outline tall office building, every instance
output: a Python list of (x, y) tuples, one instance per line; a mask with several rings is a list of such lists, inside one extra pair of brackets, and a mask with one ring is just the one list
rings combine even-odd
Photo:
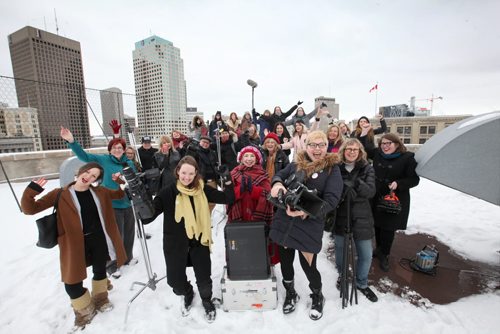
[[(102, 125), (104, 130), (104, 134), (109, 137), (113, 138), (113, 133), (112, 129), (109, 125), (110, 121), (114, 119), (118, 120), (119, 123), (123, 125), (125, 120), (124, 118), (123, 101), (123, 97), (122, 92), (119, 88), (113, 87), (100, 91), (100, 96), (102, 115), (103, 120)], [(122, 126), (121, 130), (121, 137), (126, 138), (126, 131), (124, 126)]]
[(60, 126), (63, 125), (71, 130), (76, 140), (84, 147), (90, 147), (90, 135), (81, 54), (80, 43), (76, 41), (28, 26), (8, 35), (9, 45), (19, 107), (29, 107), (37, 109), (43, 150), (62, 149), (68, 148), (66, 144), (60, 136)]
[(180, 56), (180, 49), (173, 46), (173, 43), (157, 36), (152, 36), (136, 43), (133, 53), (134, 75), (136, 96), (138, 131), (138, 136), (149, 135), (157, 138), (162, 135), (171, 133), (175, 129), (183, 130), (187, 127), (185, 116), (187, 104), (186, 89), (186, 84), (184, 77), (183, 61)]

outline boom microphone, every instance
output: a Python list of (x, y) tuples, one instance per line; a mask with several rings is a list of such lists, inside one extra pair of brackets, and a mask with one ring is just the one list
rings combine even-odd
[(256, 88), (257, 87), (257, 83), (254, 81), (250, 79), (248, 79), (247, 82), (247, 84), (253, 88)]

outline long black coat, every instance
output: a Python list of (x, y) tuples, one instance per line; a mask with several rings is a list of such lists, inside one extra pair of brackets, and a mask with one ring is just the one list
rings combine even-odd
[[(178, 224), (175, 220), (176, 197), (179, 193), (175, 184), (172, 184), (166, 188), (162, 189), (153, 201), (155, 211), (154, 216), (150, 219), (143, 221), (144, 223), (148, 223), (154, 220), (159, 215), (163, 213), (163, 249), (167, 270), (167, 281), (170, 286), (175, 287), (180, 286), (185, 283), (178, 280), (183, 276), (178, 274), (185, 272), (188, 262), (189, 247), (195, 242), (200, 247), (208, 247), (200, 244), (197, 240), (188, 239), (185, 228), (184, 217)], [(234, 203), (234, 190), (232, 186), (227, 186), (223, 192), (216, 189), (210, 186), (205, 185), (204, 191), (209, 203), (230, 204)], [(210, 277), (203, 278), (198, 276), (196, 281), (205, 281), (210, 280)], [(210, 262), (210, 257), (205, 261)]]
[[(373, 166), (375, 170), (376, 182), (376, 194), (373, 200), (372, 206), (375, 222), (375, 226), (385, 230), (393, 231), (406, 229), (410, 208), (410, 193), (409, 189), (418, 185), (419, 181), (419, 177), (416, 172), (417, 163), (412, 152), (406, 152), (394, 157), (389, 158), (384, 156), (380, 150), (376, 149), (373, 159)], [(401, 214), (396, 215), (379, 211), (376, 207), (377, 202), (380, 197), (386, 195), (390, 192), (388, 185), (394, 181), (398, 184), (395, 194), (399, 198), (402, 208)]]
[(175, 169), (177, 165), (181, 158), (180, 153), (171, 149), (168, 156), (164, 154), (159, 151), (154, 154), (153, 164), (153, 168), (159, 168), (161, 173), (160, 184), (160, 189), (167, 187), (176, 181), (176, 178), (174, 174)]
[[(276, 211), (271, 226), (270, 238), (276, 243), (285, 247), (316, 254), (320, 252), (322, 245), (322, 238), (326, 213), (336, 208), (342, 194), (343, 184), (338, 165), (334, 165), (329, 168), (319, 171), (316, 178), (310, 177), (305, 184), (309, 190), (317, 189), (319, 197), (323, 199), (326, 203), (321, 212), (316, 213), (318, 218), (308, 217), (305, 219), (298, 217), (291, 217), (287, 215), (285, 210), (280, 208)], [(290, 164), (284, 169), (276, 173), (272, 180), (272, 184), (279, 182), (285, 184), (285, 180), (292, 174), (296, 174), (297, 168), (296, 162)]]
[[(341, 174), (344, 181), (344, 193), (346, 189), (346, 183), (352, 183), (355, 194), (354, 198), (351, 198), (350, 212), (351, 220), (351, 227), (353, 234), (355, 240), (370, 240), (374, 235), (374, 221), (371, 206), (371, 200), (375, 194), (376, 190), (375, 183), (375, 172), (372, 166), (367, 161), (359, 161), (355, 164), (355, 168), (350, 172), (346, 171), (344, 163), (340, 167)], [(344, 235), (347, 224), (347, 201), (345, 198), (337, 209), (337, 215), (334, 227), (334, 233), (337, 235)]]

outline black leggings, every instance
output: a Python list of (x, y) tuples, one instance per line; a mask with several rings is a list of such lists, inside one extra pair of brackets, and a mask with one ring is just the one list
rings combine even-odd
[[(102, 232), (84, 236), (85, 248), (85, 257), (87, 266), (92, 266), (93, 274), (93, 280), (101, 280), (107, 278), (106, 271), (106, 263), (109, 257), (108, 250), (104, 234)], [(76, 299), (84, 295), (87, 289), (83, 287), (83, 281), (73, 284), (65, 284), (65, 290), (71, 299)]]
[(382, 254), (387, 255), (389, 255), (395, 236), (395, 231), (384, 230), (379, 228), (380, 227), (375, 227), (376, 247), (380, 250)]
[[(321, 276), (316, 266), (317, 254), (314, 254), (311, 266), (307, 261), (300, 251), (298, 251), (300, 263), (303, 270), (309, 282), (309, 287), (312, 289), (321, 289), (322, 285)], [(281, 269), (284, 282), (285, 281), (292, 281), (294, 278), (294, 271), (293, 264), (295, 256), (295, 249), (287, 248), (282, 247), (284, 246), (279, 246), (279, 251), (281, 263)]]

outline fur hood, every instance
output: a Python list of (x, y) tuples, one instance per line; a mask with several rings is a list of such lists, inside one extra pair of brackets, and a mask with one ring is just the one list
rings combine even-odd
[(319, 160), (312, 162), (308, 156), (306, 151), (302, 151), (297, 154), (296, 159), (297, 167), (297, 171), (302, 170), (306, 171), (306, 177), (309, 178), (313, 173), (323, 171), (321, 170), (330, 169), (335, 165), (340, 163), (340, 159), (337, 153), (326, 153), (325, 158), (321, 160)]

